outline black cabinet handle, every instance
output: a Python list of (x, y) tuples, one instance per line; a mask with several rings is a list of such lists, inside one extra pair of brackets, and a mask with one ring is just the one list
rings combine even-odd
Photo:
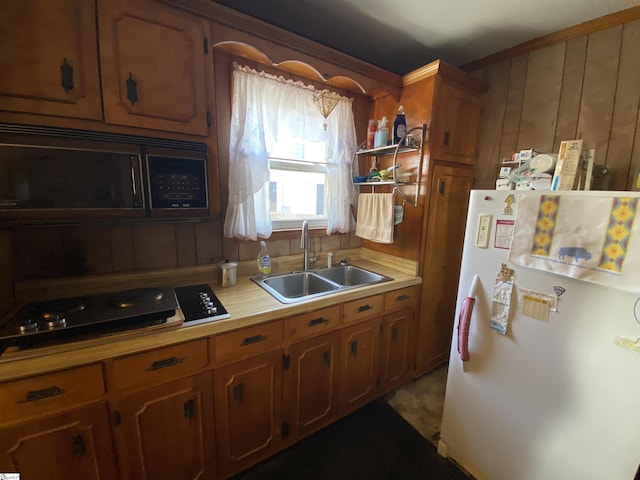
[(240, 384), (236, 384), (233, 388), (233, 393), (234, 401), (238, 402), (239, 403), (243, 400), (244, 387), (242, 383), (238, 383)]
[(323, 362), (325, 366), (329, 367), (331, 363), (331, 352), (328, 350), (323, 353)]
[(168, 358), (160, 360), (153, 362), (149, 368), (145, 371), (153, 371), (177, 365), (183, 361), (174, 356)]
[(42, 389), (33, 391), (28, 391), (24, 398), (16, 403), (23, 403), (35, 401), (53, 397), (61, 395), (65, 393), (63, 390), (56, 386), (46, 388)]
[(184, 416), (187, 420), (191, 420), (195, 413), (194, 399), (190, 399), (185, 402), (183, 406), (184, 412)]
[(355, 340), (351, 342), (350, 347), (350, 354), (355, 357), (356, 356), (357, 356), (358, 345), (357, 344), (357, 340)]
[(132, 106), (138, 101), (137, 86), (137, 81), (133, 77), (130, 71), (129, 76), (125, 82), (126, 89), (127, 93), (127, 99), (130, 101)]
[(450, 138), (450, 131), (445, 131), (444, 134), (443, 143), (445, 146), (449, 146)]
[(82, 457), (86, 451), (83, 438), (81, 435), (76, 435), (71, 440), (73, 455), (77, 457)]
[(393, 326), (391, 330), (391, 338), (393, 341), (397, 341), (398, 334), (398, 330), (397, 326)]
[(404, 295), (399, 295), (396, 299), (397, 302), (405, 301), (409, 299), (409, 297), (408, 296), (403, 294)]
[(266, 340), (267, 337), (259, 334), (254, 336), (244, 338), (242, 342), (241, 341), (241, 346), (244, 346), (260, 342)]
[(358, 308), (358, 313), (360, 313), (364, 312), (373, 308), (371, 305), (365, 304), (367, 305), (363, 305)]
[(328, 319), (327, 321), (324, 317), (320, 317), (310, 320), (309, 325), (309, 327), (311, 327), (322, 324), (327, 323), (328, 323)]
[(74, 88), (73, 75), (73, 68), (67, 61), (66, 57), (65, 57), (60, 67), (61, 79), (61, 85), (67, 94), (68, 92)]

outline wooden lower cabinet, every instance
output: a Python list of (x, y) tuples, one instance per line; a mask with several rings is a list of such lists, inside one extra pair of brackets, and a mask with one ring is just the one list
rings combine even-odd
[(291, 345), (288, 352), (284, 376), (284, 425), (288, 426), (289, 431), (284, 440), (288, 443), (292, 443), (337, 419), (338, 368), (339, 362), (340, 332), (334, 332), (309, 340)]
[(218, 463), (220, 476), (224, 477), (248, 467), (278, 450), (282, 442), (281, 438), (282, 374), (282, 351), (278, 350), (214, 370), (215, 413)]
[(413, 339), (415, 310), (411, 308), (385, 315), (383, 321), (381, 349), (380, 378), (380, 387), (381, 393), (385, 393), (407, 382), (412, 376), (411, 362), (412, 358), (412, 344), (411, 339)]
[(179, 480), (189, 480), (213, 478), (216, 473), (213, 407), (213, 393), (211, 373), (207, 372), (167, 383), (130, 394), (112, 402), (113, 431), (122, 480), (159, 480), (169, 478)]
[(0, 472), (19, 472), (23, 480), (59, 480), (78, 479), (95, 480), (114, 479), (118, 478), (112, 444), (106, 402), (100, 402), (95, 404), (0, 428)]
[(380, 335), (381, 318), (377, 317), (341, 330), (341, 346), (339, 392), (339, 414), (343, 414), (352, 411), (377, 397), (377, 390), (379, 367)]

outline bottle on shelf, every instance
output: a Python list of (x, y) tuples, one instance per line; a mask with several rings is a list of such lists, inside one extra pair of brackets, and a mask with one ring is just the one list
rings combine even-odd
[(398, 109), (398, 112), (394, 121), (393, 128), (393, 144), (399, 144), (402, 140), (403, 142), (406, 135), (406, 120), (405, 115), (404, 108), (401, 104)]
[(257, 264), (259, 271), (263, 274), (269, 274), (271, 271), (271, 262), (270, 257), (268, 253), (267, 248), (265, 241), (260, 241), (260, 251), (259, 255), (257, 259)]
[(378, 122), (378, 126), (377, 130), (375, 134), (374, 148), (377, 148), (387, 146), (388, 138), (388, 132), (387, 117), (383, 116), (381, 120)]
[(375, 136), (377, 129), (377, 123), (375, 119), (370, 119), (368, 123), (367, 135), (366, 140), (366, 149), (372, 149), (374, 148), (374, 144)]

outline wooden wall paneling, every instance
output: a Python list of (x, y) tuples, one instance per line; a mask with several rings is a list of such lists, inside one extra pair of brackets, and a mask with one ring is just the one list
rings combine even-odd
[(11, 236), (9, 230), (0, 230), (0, 318), (14, 306), (14, 299), (13, 280), (14, 272), (13, 251), (11, 243)]
[(71, 273), (65, 261), (63, 243), (62, 228), (53, 228), (17, 229), (12, 232), (12, 247), (14, 254), (14, 264), (20, 267), (15, 269), (15, 280), (50, 277), (66, 276)]
[(112, 262), (112, 245), (108, 227), (100, 226), (88, 226), (86, 227), (71, 227), (63, 229), (63, 244), (66, 263), (74, 275), (100, 274), (111, 273), (113, 269)]
[(495, 189), (495, 181), (501, 160), (500, 153), (502, 134), (503, 130), (509, 81), (510, 61), (488, 66), (483, 73), (483, 79), (491, 86), (484, 97), (484, 104), (480, 129), (477, 164), (475, 170), (475, 179), (474, 188), (483, 189)]
[(565, 140), (569, 140), (577, 138), (577, 128), (580, 111), (580, 103), (582, 96), (584, 73), (586, 58), (587, 40), (587, 36), (583, 36), (566, 42), (565, 57), (558, 115), (554, 142), (552, 150), (555, 154), (559, 151), (560, 143)]
[(111, 239), (112, 249), (112, 264), (114, 273), (121, 273), (135, 270), (136, 262), (133, 234), (133, 226), (125, 225), (127, 226), (112, 226), (109, 230), (109, 235)]
[(595, 164), (605, 164), (607, 156), (608, 142), (611, 129), (617, 77), (619, 64), (622, 26), (618, 26), (590, 34), (588, 40), (583, 89), (580, 108), (580, 114), (577, 133), (579, 138), (584, 140), (583, 149), (595, 148)]
[(522, 111), (522, 118), (519, 132), (518, 145), (523, 146), (529, 146), (536, 149), (536, 151), (548, 153), (552, 151), (553, 147), (561, 89), (565, 50), (565, 44), (557, 44), (529, 54)]
[(623, 25), (622, 41), (613, 116), (606, 163), (609, 168), (610, 176), (610, 188), (621, 191), (627, 187), (627, 181), (630, 175), (630, 168), (632, 161), (633, 146), (638, 118), (640, 99), (640, 56), (637, 51), (640, 44), (640, 20)]
[(208, 265), (222, 260), (226, 258), (230, 260), (236, 260), (238, 257), (223, 254), (222, 241), (223, 234), (220, 216), (213, 216), (204, 221), (194, 224), (196, 239), (196, 260), (198, 265)]
[(152, 225), (136, 225), (133, 229), (134, 246), (137, 270), (142, 270), (158, 268), (169, 268), (177, 266), (177, 257), (175, 227), (170, 224), (154, 224)]
[[(518, 139), (519, 134), (526, 79), (528, 60), (528, 55), (512, 59), (509, 77), (509, 84), (505, 112), (504, 125), (500, 151), (500, 158), (505, 157), (510, 157), (511, 154), (519, 150)], [(527, 148), (526, 146), (521, 148)]]
[(197, 247), (195, 227), (195, 224), (191, 223), (175, 224), (176, 245), (177, 265), (181, 267), (193, 266), (197, 265), (197, 258), (196, 253)]

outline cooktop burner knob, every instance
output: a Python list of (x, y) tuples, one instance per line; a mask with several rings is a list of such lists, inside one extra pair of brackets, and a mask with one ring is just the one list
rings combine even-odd
[(21, 334), (25, 334), (30, 333), (37, 331), (39, 327), (38, 323), (30, 319), (27, 320), (27, 321), (19, 325), (19, 330)]
[(209, 315), (213, 315), (217, 313), (217, 307), (209, 307), (206, 309), (206, 313)]
[(53, 329), (62, 327), (66, 326), (66, 319), (56, 314), (45, 314), (42, 318), (46, 321), (48, 329)]

